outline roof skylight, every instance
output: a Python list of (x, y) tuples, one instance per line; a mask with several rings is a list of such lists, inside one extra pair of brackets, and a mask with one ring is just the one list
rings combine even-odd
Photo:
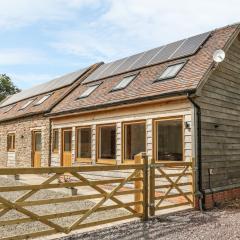
[(5, 109), (4, 113), (5, 113), (9, 112), (12, 108), (16, 106), (16, 104), (9, 106)]
[(179, 64), (175, 64), (167, 67), (163, 72), (158, 78), (157, 80), (163, 80), (171, 78), (173, 78), (177, 75), (184, 65), (186, 63), (177, 63)]
[(136, 74), (129, 76), (123, 78), (117, 85), (113, 87), (112, 91), (120, 90), (125, 88), (133, 81), (136, 76)]
[(89, 86), (78, 98), (78, 99), (88, 97), (94, 90), (95, 92), (95, 89), (101, 84), (96, 84), (98, 85)]
[(33, 105), (36, 106), (41, 104), (48, 99), (51, 95), (52, 94), (49, 94), (44, 96), (40, 99), (38, 100), (40, 101), (38, 101)]
[(29, 106), (35, 99), (32, 99), (30, 100), (23, 105), (19, 110), (22, 110)]

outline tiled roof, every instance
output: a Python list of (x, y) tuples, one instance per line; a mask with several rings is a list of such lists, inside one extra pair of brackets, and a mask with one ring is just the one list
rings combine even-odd
[[(190, 56), (183, 57), (180, 59), (176, 59), (155, 64), (150, 66), (145, 66), (141, 68), (111, 76), (103, 78), (101, 74), (100, 74), (98, 79), (96, 79), (97, 74), (95, 73), (101, 68), (103, 68), (103, 65), (85, 80), (85, 85), (83, 83), (74, 90), (55, 107), (51, 111), (50, 115), (81, 111), (93, 108), (98, 108), (109, 105), (120, 104), (123, 102), (131, 101), (143, 98), (149, 98), (170, 93), (192, 90), (196, 89), (198, 85), (213, 64), (213, 60), (212, 57), (215, 50), (224, 48), (239, 26), (237, 24), (212, 31), (210, 37), (203, 44), (199, 50)], [(184, 66), (176, 77), (166, 80), (154, 82), (162, 71), (168, 66), (182, 61), (187, 61)], [(111, 89), (125, 77), (134, 73), (139, 73), (135, 79), (124, 89), (119, 91), (111, 91)], [(90, 96), (81, 99), (77, 99), (92, 83), (89, 79), (94, 80), (94, 83), (101, 82), (101, 84)]]
[(1, 107), (20, 101), (28, 98), (36, 96), (40, 94), (50, 92), (56, 89), (71, 85), (75, 80), (85, 72), (88, 68), (85, 68), (80, 70), (57, 78), (47, 82), (33, 87), (29, 89), (24, 90), (18, 93), (11, 96), (3, 102), (0, 106)]
[[(49, 93), (53, 94), (45, 101), (42, 104), (34, 106), (34, 104), (38, 101), (44, 96), (47, 94), (41, 94), (37, 96), (23, 100), (19, 102), (3, 107), (0, 108), (0, 121), (6, 120), (19, 117), (22, 116), (28, 116), (26, 115), (36, 114), (44, 112), (56, 101), (72, 86), (68, 86), (60, 89)], [(30, 99), (34, 99), (34, 100), (29, 106), (24, 109), (20, 110), (22, 106), (24, 106)], [(8, 111), (9, 107), (12, 107), (10, 111)]]
[(182, 58), (188, 56), (193, 55), (206, 40), (209, 36), (211, 32), (207, 32), (188, 38), (184, 39), (171, 43), (140, 53), (102, 65), (82, 83), (87, 83), (99, 80), (108, 77), (120, 74), (128, 71), (132, 71), (140, 68), (149, 66), (171, 60)]
[[(62, 77), (55, 79), (43, 84), (34, 87), (28, 90), (25, 90), (6, 99), (0, 106), (0, 122), (30, 115), (48, 112), (51, 108), (67, 94), (73, 88), (77, 85), (83, 80), (88, 76), (88, 74), (101, 64), (95, 64), (76, 72), (68, 74)], [(40, 104), (36, 106), (36, 103), (46, 95), (50, 95), (51, 96)], [(33, 100), (25, 109), (21, 109), (28, 101)]]

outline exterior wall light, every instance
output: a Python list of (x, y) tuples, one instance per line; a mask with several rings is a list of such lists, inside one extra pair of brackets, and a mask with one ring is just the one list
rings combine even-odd
[(183, 123), (185, 124), (185, 128), (187, 129), (191, 129), (191, 123), (187, 121), (188, 122)]

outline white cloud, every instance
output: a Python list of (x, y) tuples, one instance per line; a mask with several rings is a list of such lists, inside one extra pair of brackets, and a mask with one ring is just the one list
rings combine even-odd
[(96, 0), (0, 0), (0, 8), (1, 12), (0, 19), (0, 26), (1, 30), (6, 29), (10, 29), (25, 26), (40, 21), (65, 21), (73, 19), (77, 17), (77, 10), (85, 6), (95, 6), (100, 1)]
[(172, 39), (176, 39), (204, 31), (238, 21), (240, 21), (239, 12), (239, 0), (200, 0), (202, 1), (194, 0), (144, 0), (123, 0), (119, 1), (109, 0), (109, 10), (102, 17), (102, 21), (111, 23), (125, 34), (130, 36), (139, 38), (145, 41), (160, 42), (167, 42)]
[(89, 22), (84, 29), (82, 25), (77, 29), (70, 28), (56, 35), (55, 41), (51, 42), (51, 46), (62, 52), (96, 60), (102, 60), (107, 61), (149, 49), (173, 41), (229, 24), (240, 20), (238, 6), (240, 0), (201, 0), (200, 2), (196, 0), (136, 0), (123, 0), (119, 1), (113, 0), (105, 0), (104, 2), (107, 6), (105, 12), (98, 16), (94, 22)]
[[(69, 31), (60, 32), (56, 33), (57, 40), (49, 45), (58, 50), (59, 52), (79, 56), (84, 59), (84, 58), (95, 62), (103, 59), (110, 60), (118, 55), (119, 49), (118, 50), (113, 43), (117, 41), (113, 41), (114, 36), (113, 35), (108, 38), (103, 37), (99, 33), (88, 31), (69, 30)], [(130, 49), (124, 51), (126, 55)]]
[(10, 49), (0, 49), (0, 66), (15, 65), (37, 64), (45, 62), (46, 64), (47, 59), (48, 58), (41, 53), (41, 52), (29, 49), (12, 48)]
[[(65, 65), (71, 66), (78, 63), (84, 66), (97, 61), (109, 61), (151, 48), (192, 35), (206, 31), (239, 21), (239, 0), (155, 0), (0, 0), (0, 27), (1, 31), (8, 30), (14, 30), (21, 27), (31, 25), (35, 28), (35, 23), (42, 22), (46, 23), (43, 28), (36, 30), (44, 30), (49, 42), (43, 42), (43, 46), (47, 48), (42, 51), (49, 50), (46, 55), (39, 51), (31, 49), (0, 49), (0, 66), (31, 64), (44, 63), (46, 68), (49, 68), (49, 63), (53, 66)], [(54, 77), (47, 74), (27, 74), (29, 68), (24, 75), (12, 75), (15, 80), (23, 86), (44, 82)], [(50, 45), (53, 49), (58, 51), (57, 55), (50, 49), (46, 47)], [(65, 59), (66, 54), (70, 55)], [(34, 37), (33, 41), (37, 41)]]

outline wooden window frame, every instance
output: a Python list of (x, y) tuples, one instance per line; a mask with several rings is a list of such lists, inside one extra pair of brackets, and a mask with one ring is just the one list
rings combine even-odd
[[(59, 140), (60, 134), (59, 133), (59, 129), (53, 129), (53, 134), (52, 137), (53, 135), (52, 140), (52, 152), (55, 153), (59, 153)], [(57, 132), (58, 134), (58, 148), (56, 148), (58, 149), (54, 148), (55, 134), (54, 133)]]
[[(16, 148), (16, 144), (15, 146), (16, 143), (15, 140), (16, 142), (16, 138), (15, 133), (8, 133), (7, 136), (7, 152), (15, 152)], [(9, 137), (11, 137), (11, 144), (10, 145), (12, 146), (9, 146)]]
[[(114, 165), (118, 162), (117, 161), (116, 159), (103, 159), (99, 158), (100, 142), (101, 144), (100, 139), (100, 129), (103, 127), (111, 127), (111, 126), (115, 127), (116, 131), (116, 138), (117, 138), (117, 134), (116, 123), (112, 123), (108, 124), (104, 124), (98, 125), (96, 127), (96, 163), (99, 164), (105, 164)], [(117, 151), (117, 145), (116, 147), (117, 141), (117, 139), (116, 140), (115, 147)]]
[[(153, 141), (153, 150), (152, 155), (154, 159), (154, 162), (161, 162), (165, 163), (170, 162), (184, 162), (185, 160), (184, 155), (185, 157), (184, 150), (184, 116), (182, 115), (178, 115), (180, 116), (166, 117), (161, 118), (153, 119), (153, 135), (152, 133)], [(157, 157), (157, 148), (158, 144), (157, 131), (157, 123), (163, 121), (173, 121), (176, 120), (181, 120), (182, 122), (182, 156), (182, 160), (180, 161), (161, 160), (158, 160)]]
[(83, 129), (85, 129), (90, 128), (91, 130), (91, 156), (92, 154), (92, 126), (90, 125), (86, 126), (84, 126), (76, 127), (75, 134), (75, 154), (76, 158), (75, 156), (75, 161), (81, 163), (90, 163), (92, 162), (92, 158), (79, 158), (77, 157), (78, 149), (78, 140), (79, 142), (78, 135), (78, 130)]
[[(125, 142), (126, 144), (125, 137), (125, 126), (129, 125), (138, 124), (144, 123), (145, 125), (145, 131), (146, 129), (146, 120), (138, 120), (136, 121), (131, 121), (123, 122), (122, 125), (122, 142), (121, 140), (122, 146), (122, 163), (125, 164), (133, 164), (134, 162), (134, 160), (129, 159), (125, 159), (126, 153), (126, 149)], [(145, 139), (146, 143), (145, 147), (147, 150), (147, 135), (145, 132)]]
[[(184, 67), (186, 65), (187, 61), (188, 60), (183, 60), (185, 61), (180, 61), (176, 63), (172, 64), (169, 65), (164, 68), (163, 71), (161, 71), (159, 75), (155, 81), (153, 82), (163, 81), (167, 80), (172, 79), (178, 76), (178, 75)], [(171, 76), (165, 77), (161, 77), (168, 68), (173, 67), (177, 65), (181, 65), (182, 63), (182, 65), (179, 70), (175, 73), (176, 74)]]

